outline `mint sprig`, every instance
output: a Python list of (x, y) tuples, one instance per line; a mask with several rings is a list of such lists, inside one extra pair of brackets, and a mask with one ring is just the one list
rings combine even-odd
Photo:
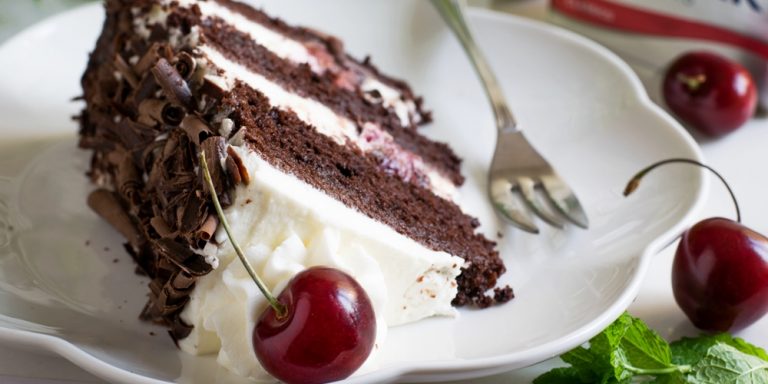
[(641, 320), (625, 313), (601, 333), (591, 339), (588, 347), (580, 346), (562, 355), (561, 359), (570, 366), (556, 368), (536, 378), (533, 384), (585, 383), (618, 384), (641, 383), (664, 384), (708, 384), (731, 383), (745, 384), (768, 383), (768, 355), (763, 349), (728, 334), (706, 335), (694, 338), (685, 338), (669, 344)]

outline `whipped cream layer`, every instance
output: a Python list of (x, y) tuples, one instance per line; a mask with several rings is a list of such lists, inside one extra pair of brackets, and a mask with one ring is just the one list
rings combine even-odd
[[(351, 144), (363, 151), (384, 158), (389, 170), (407, 182), (422, 184), (439, 196), (451, 200), (456, 196), (456, 185), (437, 168), (417, 155), (401, 147), (390, 134), (373, 122), (363, 122), (357, 123), (336, 113), (333, 109), (316, 100), (298, 95), (286, 89), (281, 85), (231, 59), (211, 45), (200, 44), (199, 29), (195, 26), (189, 35), (183, 36), (178, 28), (170, 28), (170, 42), (195, 48), (199, 64), (208, 64), (209, 72), (206, 78), (226, 90), (230, 90), (238, 80), (265, 94), (274, 107), (293, 112), (302, 120), (341, 145)], [(204, 17), (219, 17), (241, 32), (246, 33), (257, 43), (284, 60), (295, 63), (305, 63), (320, 71), (329, 60), (319, 60), (301, 43), (251, 20), (214, 1), (183, 0), (178, 3), (186, 7), (197, 5)], [(400, 91), (387, 85), (370, 74), (361, 81), (361, 91), (366, 95), (374, 90), (378, 96), (377, 100), (395, 112), (401, 120), (414, 113), (416, 104), (404, 98)], [(148, 38), (153, 24), (166, 27), (168, 14), (160, 5), (156, 5), (143, 17), (137, 15), (133, 25), (138, 34)], [(411, 123), (400, 121), (405, 127)], [(363, 130), (374, 135), (362, 134)], [(166, 6), (172, 1), (165, 1)]]
[[(307, 43), (295, 40), (248, 18), (215, 1), (177, 0), (181, 5), (188, 7), (197, 4), (203, 16), (223, 19), (240, 31), (249, 34), (259, 45), (263, 46), (281, 58), (296, 64), (307, 64), (315, 72), (321, 74), (327, 71), (337, 73), (347, 71), (337, 65), (334, 58), (324, 50), (312, 49)], [(400, 120), (403, 126), (409, 126), (413, 120), (417, 123), (417, 109), (414, 102), (405, 98), (399, 90), (380, 81), (372, 73), (365, 73), (361, 88), (363, 92), (377, 91), (383, 96), (382, 101), (385, 107), (392, 109)], [(367, 72), (363, 68), (359, 68), (362, 72)]]
[(451, 200), (456, 196), (456, 185), (434, 167), (418, 156), (401, 148), (390, 134), (373, 123), (364, 123), (359, 131), (356, 123), (343, 116), (338, 115), (335, 111), (318, 101), (300, 96), (290, 92), (267, 78), (226, 57), (216, 49), (210, 46), (202, 45), (197, 48), (213, 67), (223, 71), (223, 75), (211, 70), (207, 78), (229, 90), (233, 88), (236, 81), (242, 81), (265, 95), (275, 107), (295, 113), (299, 119), (312, 126), (320, 133), (331, 138), (340, 145), (352, 144), (366, 153), (377, 153), (385, 157), (392, 166), (393, 172), (407, 182), (423, 177), (427, 180), (429, 189), (439, 196)]
[[(383, 342), (388, 327), (415, 321), (433, 315), (453, 315), (457, 312), (450, 304), (457, 292), (456, 278), (464, 264), (464, 260), (443, 252), (432, 251), (388, 227), (347, 206), (291, 175), (278, 170), (244, 146), (233, 147), (244, 161), (250, 177), (249, 185), (236, 187), (234, 203), (224, 211), (237, 239), (253, 266), (273, 292), (280, 292), (292, 277), (304, 269), (316, 265), (332, 266), (347, 272), (360, 282), (370, 297), (377, 317), (377, 346)], [(183, 320), (194, 327), (190, 335), (178, 342), (185, 352), (201, 354), (218, 352), (218, 362), (239, 375), (260, 378), (265, 374), (257, 361), (251, 345), (251, 336), (257, 317), (266, 307), (267, 303), (241, 264), (222, 231), (215, 236), (220, 246), (209, 245), (204, 251), (207, 257), (216, 259), (219, 267), (199, 280), (182, 315)]]

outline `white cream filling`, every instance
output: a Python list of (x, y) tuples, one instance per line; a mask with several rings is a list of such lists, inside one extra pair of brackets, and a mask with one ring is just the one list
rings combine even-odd
[[(354, 122), (337, 114), (322, 103), (293, 94), (275, 83), (237, 63), (230, 60), (211, 46), (199, 45), (199, 28), (195, 27), (190, 34), (183, 36), (178, 28), (170, 30), (169, 42), (175, 46), (182, 44), (195, 47), (217, 67), (227, 71), (224, 78), (212, 74), (206, 77), (224, 89), (231, 89), (236, 78), (265, 94), (273, 105), (285, 110), (293, 111), (305, 123), (315, 126), (321, 134), (328, 136), (341, 145), (345, 145), (349, 140), (362, 150), (373, 149), (361, 137)], [(190, 7), (196, 3), (204, 16), (215, 16), (228, 21), (241, 31), (249, 34), (255, 41), (280, 57), (291, 61), (313, 65), (319, 65), (313, 55), (300, 43), (248, 19), (213, 1), (181, 0), (180, 5)], [(393, 110), (404, 125), (408, 125), (410, 117), (415, 109), (414, 103), (403, 99), (399, 91), (372, 77), (367, 77), (363, 82), (360, 89), (365, 92), (375, 90), (379, 92), (383, 105)], [(453, 200), (457, 193), (455, 184), (434, 167), (420, 159), (409, 164), (429, 180), (429, 189), (441, 197)], [(155, 24), (166, 25), (168, 14), (161, 5), (154, 5), (146, 16), (134, 18), (134, 28), (139, 35), (148, 38), (150, 34), (150, 27)], [(376, 127), (379, 136), (386, 137), (385, 141), (394, 142), (390, 134)], [(140, 10), (136, 8), (132, 10), (136, 16)], [(166, 0), (164, 4), (168, 4), (173, 0)]]
[[(301, 43), (249, 19), (241, 14), (232, 11), (228, 8), (213, 1), (181, 0), (180, 4), (187, 7), (197, 3), (204, 17), (217, 17), (225, 20), (239, 31), (249, 34), (255, 42), (271, 51), (279, 57), (295, 63), (307, 63), (315, 72), (322, 73), (324, 69), (315, 56)], [(385, 107), (393, 109), (404, 126), (409, 126), (411, 122), (411, 115), (416, 113), (416, 108), (412, 101), (404, 101), (400, 91), (372, 77), (367, 77), (364, 81), (365, 90), (375, 89), (383, 95), (391, 95), (385, 99)]]
[(302, 97), (290, 92), (259, 74), (251, 71), (241, 64), (231, 61), (218, 51), (210, 46), (203, 45), (198, 47), (199, 51), (215, 66), (225, 71), (225, 76), (228, 90), (233, 87), (235, 79), (242, 81), (251, 87), (258, 90), (269, 98), (270, 104), (281, 109), (293, 111), (299, 119), (314, 126), (322, 134), (328, 136), (341, 145), (345, 144), (347, 139), (357, 135), (356, 126), (353, 122), (338, 115), (323, 104), (312, 99)]
[(360, 86), (362, 92), (378, 91), (381, 96), (384, 107), (392, 109), (401, 121), (410, 121), (411, 115), (416, 109), (414, 102), (410, 100), (404, 100), (400, 92), (393, 88), (389, 87), (377, 79), (372, 77), (367, 77)]
[(322, 72), (323, 70), (315, 57), (309, 53), (307, 49), (303, 44), (270, 29), (256, 22), (251, 21), (246, 17), (238, 13), (232, 11), (228, 8), (213, 1), (181, 0), (180, 5), (188, 7), (196, 3), (199, 7), (202, 15), (206, 17), (216, 17), (226, 21), (240, 31), (249, 34), (258, 44), (263, 46), (279, 57), (297, 63), (306, 63), (316, 72)]
[[(272, 105), (284, 110), (293, 111), (302, 121), (315, 127), (320, 133), (329, 137), (341, 145), (349, 141), (362, 150), (371, 150), (370, 145), (361, 136), (354, 122), (344, 117), (337, 115), (334, 111), (323, 104), (312, 99), (299, 96), (288, 91), (261, 75), (250, 70), (244, 66), (227, 58), (217, 50), (209, 46), (202, 45), (197, 48), (216, 67), (224, 71), (224, 81), (219, 80), (211, 74), (207, 78), (220, 84), (226, 84), (225, 89), (231, 89), (234, 85), (235, 79), (242, 81), (251, 87), (260, 91), (269, 99)], [(414, 166), (428, 178), (430, 189), (438, 195), (445, 198), (452, 199), (456, 193), (456, 186), (438, 170), (427, 163), (420, 160), (414, 162)], [(387, 137), (389, 142), (395, 142), (390, 134), (382, 130), (369, 122), (366, 126), (377, 130), (377, 134), (383, 137)]]
[[(273, 292), (279, 292), (295, 274), (308, 267), (318, 265), (332, 266), (345, 271), (357, 279), (369, 294), (377, 316), (377, 345), (384, 341), (387, 327), (411, 322), (434, 315), (456, 315), (451, 303), (457, 292), (456, 278), (465, 262), (461, 258), (430, 250), (379, 222), (343, 204), (291, 175), (281, 172), (253, 153), (241, 147), (233, 147), (244, 160), (251, 180), (249, 185), (236, 187), (234, 204), (224, 211), (233, 229), (233, 234), (245, 251), (246, 256)], [(226, 237), (219, 233), (216, 238), (223, 242), (224, 246), (206, 248), (205, 252), (213, 255), (219, 262), (219, 267), (199, 280), (182, 315), (184, 321), (194, 326), (192, 333), (179, 343), (185, 352), (201, 354), (218, 352), (218, 363), (243, 376), (262, 378), (266, 375), (258, 364), (251, 345), (251, 335), (257, 316), (267, 305), (238, 259)]]

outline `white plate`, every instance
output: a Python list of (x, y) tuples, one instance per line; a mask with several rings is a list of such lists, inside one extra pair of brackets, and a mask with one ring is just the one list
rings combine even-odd
[[(449, 142), (463, 157), (468, 180), (461, 204), (484, 223), (483, 230), (492, 237), (502, 228), (500, 248), (509, 271), (502, 280), (512, 284), (518, 297), (506, 305), (480, 311), (463, 309), (458, 318), (436, 318), (392, 329), (372, 372), (354, 376), (350, 381), (430, 381), (476, 377), (530, 365), (556, 355), (587, 340), (616, 318), (633, 301), (652, 255), (681, 231), (701, 202), (706, 178), (696, 169), (676, 166), (657, 171), (630, 199), (620, 194), (628, 178), (648, 163), (672, 156), (702, 159), (698, 148), (676, 122), (649, 101), (637, 79), (619, 58), (590, 41), (551, 26), (477, 10), (471, 17), (482, 45), (495, 68), (521, 124), (531, 138), (578, 192), (592, 222), (588, 231), (571, 228), (561, 232), (547, 228), (537, 237), (501, 227), (483, 195), (483, 182), (493, 146), (493, 122), (484, 95), (457, 43), (425, 2), (335, 0), (263, 1), (269, 11), (290, 21), (318, 27), (344, 38), (353, 54), (371, 54), (382, 68), (410, 81), (434, 111), (435, 121), (427, 134)], [(69, 119), (81, 106), (68, 100), (79, 94), (78, 80), (103, 19), (100, 6), (92, 5), (52, 18), (24, 32), (0, 48), (0, 134), (0, 292), (0, 340), (52, 350), (102, 378), (131, 383), (239, 381), (217, 367), (213, 358), (179, 354), (163, 330), (136, 320), (145, 300), (146, 281), (133, 274), (133, 266), (122, 250), (120, 237), (85, 207), (87, 156), (75, 148), (76, 124)]]

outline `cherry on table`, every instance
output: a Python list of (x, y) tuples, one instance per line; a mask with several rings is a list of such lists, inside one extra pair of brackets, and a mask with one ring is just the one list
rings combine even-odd
[(667, 70), (663, 82), (662, 93), (666, 103), (675, 115), (697, 129), (711, 136), (722, 136), (740, 127), (753, 116), (757, 102), (757, 92), (755, 83), (747, 70), (736, 62), (714, 53), (697, 51), (684, 54), (675, 60)]
[(723, 218), (708, 218), (696, 224), (683, 234), (676, 252), (672, 269), (672, 286), (675, 299), (695, 326), (703, 330), (720, 332), (740, 330), (760, 319), (768, 309), (768, 238), (732, 220)]
[(725, 185), (734, 202), (737, 217), (736, 221), (724, 218), (709, 218), (699, 222), (684, 232), (676, 250), (672, 268), (672, 289), (676, 302), (693, 324), (702, 330), (714, 332), (737, 331), (750, 325), (762, 317), (768, 310), (768, 238), (742, 225), (739, 208), (733, 192), (722, 176), (710, 167), (690, 159), (668, 159), (651, 165), (638, 173), (627, 186), (625, 196), (637, 188), (642, 177), (656, 167), (672, 163), (687, 163), (706, 168), (715, 174)]

